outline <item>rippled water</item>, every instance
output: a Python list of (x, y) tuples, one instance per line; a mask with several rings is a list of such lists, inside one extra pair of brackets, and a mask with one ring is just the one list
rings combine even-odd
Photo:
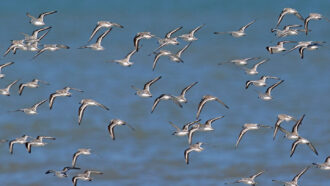
[[(330, 153), (330, 129), (329, 125), (330, 117), (329, 50), (328, 45), (315, 51), (306, 51), (304, 60), (300, 60), (297, 50), (285, 56), (268, 54), (264, 47), (275, 44), (274, 37), (269, 30), (275, 25), (277, 17), (283, 8), (288, 7), (296, 8), (305, 17), (311, 12), (317, 12), (328, 17), (330, 2), (292, 1), (165, 1), (160, 2), (148, 1), (131, 2), (89, 1), (72, 2), (62, 1), (34, 1), (30, 4), (25, 1), (1, 1), (0, 12), (1, 25), (0, 48), (4, 53), (12, 39), (22, 39), (21, 32), (30, 33), (36, 28), (29, 24), (25, 12), (36, 15), (43, 11), (58, 10), (57, 14), (50, 15), (45, 18), (46, 23), (53, 27), (42, 43), (58, 43), (70, 45), (71, 49), (45, 53), (32, 61), (33, 53), (19, 51), (16, 55), (9, 55), (0, 60), (1, 64), (13, 60), (15, 64), (3, 70), (7, 77), (0, 80), (1, 88), (17, 78), (24, 82), (37, 78), (50, 82), (50, 86), (43, 85), (38, 89), (25, 89), (21, 97), (17, 93), (18, 85), (14, 86), (10, 97), (0, 96), (0, 108), (1, 122), (0, 139), (12, 139), (25, 134), (34, 136), (47, 135), (57, 137), (56, 141), (50, 141), (46, 147), (32, 149), (32, 154), (28, 154), (23, 145), (15, 145), (13, 155), (9, 154), (7, 144), (0, 144), (0, 185), (71, 185), (71, 177), (80, 171), (72, 171), (68, 179), (60, 179), (43, 173), (49, 169), (59, 169), (71, 164), (72, 154), (79, 148), (91, 148), (94, 153), (90, 156), (80, 156), (76, 164), (83, 169), (94, 169), (102, 171), (104, 175), (96, 175), (92, 183), (79, 181), (79, 185), (218, 185), (251, 175), (261, 170), (267, 171), (256, 180), (262, 185), (272, 185), (271, 179), (290, 180), (301, 170), (313, 162), (322, 162)], [(196, 35), (199, 39), (183, 54), (184, 64), (176, 64), (164, 59), (160, 59), (155, 71), (151, 71), (153, 56), (147, 55), (158, 46), (156, 40), (141, 40), (142, 48), (131, 60), (136, 63), (129, 69), (106, 61), (123, 58), (133, 47), (133, 37), (137, 32), (148, 31), (159, 36), (178, 26), (183, 26), (178, 35), (187, 32), (201, 24), (206, 24)], [(272, 141), (272, 130), (266, 129), (248, 132), (243, 138), (237, 150), (233, 147), (243, 124), (251, 122), (274, 125), (278, 113), (284, 113), (299, 117), (305, 112), (306, 116), (300, 130), (300, 134), (311, 140), (319, 152), (319, 156), (315, 156), (306, 145), (299, 146), (291, 159), (289, 156), (291, 142), (279, 136), (276, 141)], [(173, 129), (168, 120), (181, 125), (194, 119), (200, 99), (205, 93), (217, 96), (231, 107), (227, 110), (217, 103), (208, 103), (200, 115), (203, 121), (221, 115), (226, 117), (214, 123), (215, 132), (196, 134), (193, 140), (205, 142), (204, 151), (200, 153), (191, 152), (191, 164), (185, 165), (183, 151), (188, 147), (186, 138), (172, 136)], [(269, 74), (282, 78), (286, 81), (273, 92), (274, 100), (267, 102), (259, 100), (255, 91), (263, 91), (262, 88), (251, 87), (246, 91), (243, 86), (246, 80), (259, 78), (245, 75), (243, 70), (231, 65), (218, 66), (217, 63), (234, 58), (249, 57), (259, 56), (271, 59), (259, 68), (260, 75)], [(80, 46), (85, 45), (92, 30), (98, 20), (110, 20), (124, 25), (124, 29), (114, 28), (101, 44), (107, 49), (100, 52), (88, 50), (77, 50)], [(85, 93), (74, 92), (71, 98), (64, 97), (57, 98), (51, 111), (44, 104), (40, 107), (38, 115), (32, 116), (8, 111), (29, 106), (42, 99), (48, 98), (49, 94), (65, 86), (71, 86), (85, 90)], [(188, 103), (181, 109), (170, 102), (161, 102), (153, 114), (149, 114), (154, 98), (163, 93), (179, 94), (181, 89), (195, 81), (200, 82), (187, 93)], [(325, 21), (310, 21), (311, 33), (307, 36), (303, 35), (287, 38), (291, 40), (305, 40), (328, 41), (330, 24)], [(330, 180), (329, 172), (311, 168), (299, 181), (301, 185), (329, 185)], [(88, 107), (80, 127), (77, 122), (78, 102), (84, 98), (92, 98), (111, 108), (108, 112), (96, 107)], [(163, 78), (152, 86), (153, 99), (145, 99), (135, 96), (131, 84), (141, 88), (145, 82), (159, 75)], [(226, 31), (237, 29), (255, 18), (257, 22), (246, 30), (247, 36), (242, 38), (233, 38), (227, 35), (214, 35), (213, 31)], [(113, 118), (123, 119), (135, 127), (135, 132), (124, 126), (115, 128), (116, 140), (111, 140), (106, 127)], [(282, 24), (303, 23), (293, 16), (286, 16)], [(176, 51), (186, 44), (182, 41), (180, 45), (167, 47), (171, 51)], [(290, 128), (292, 124), (287, 124), (283, 127)]]

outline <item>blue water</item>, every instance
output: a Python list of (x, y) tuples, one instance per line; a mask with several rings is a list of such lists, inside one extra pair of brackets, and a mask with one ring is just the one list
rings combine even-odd
[[(26, 12), (36, 15), (44, 11), (57, 10), (56, 14), (46, 16), (45, 23), (53, 28), (41, 43), (46, 44), (58, 43), (70, 45), (71, 49), (44, 53), (34, 60), (31, 52), (18, 51), (16, 55), (10, 54), (0, 60), (1, 64), (13, 60), (15, 64), (2, 70), (7, 76), (0, 80), (1, 88), (16, 79), (20, 79), (20, 83), (29, 81), (35, 78), (50, 82), (50, 86), (42, 85), (37, 89), (25, 89), (22, 96), (17, 95), (18, 84), (14, 86), (10, 96), (0, 96), (0, 111), (1, 121), (0, 139), (13, 139), (26, 133), (31, 136), (44, 135), (57, 137), (56, 141), (50, 141), (46, 147), (33, 148), (31, 154), (27, 153), (23, 145), (15, 145), (13, 155), (8, 154), (8, 144), (0, 144), (0, 185), (71, 185), (71, 177), (86, 169), (101, 170), (104, 174), (95, 176), (92, 182), (79, 181), (78, 185), (221, 185), (227, 182), (232, 182), (241, 177), (247, 177), (261, 170), (267, 171), (256, 180), (262, 185), (274, 185), (271, 180), (291, 180), (300, 170), (314, 162), (323, 162), (330, 153), (329, 143), (330, 119), (329, 49), (327, 45), (315, 51), (305, 51), (305, 58), (301, 60), (297, 51), (284, 56), (280, 54), (270, 55), (264, 48), (277, 42), (270, 30), (275, 24), (280, 11), (286, 7), (296, 8), (305, 18), (310, 12), (317, 12), (329, 18), (329, 1), (223, 1), (86, 1), (1, 1), (0, 12), (0, 50), (4, 53), (12, 39), (23, 39), (22, 32), (30, 33), (37, 28), (30, 24)], [(133, 37), (137, 32), (148, 31), (161, 37), (170, 30), (180, 26), (184, 28), (174, 35), (185, 33), (202, 24), (206, 25), (195, 34), (198, 38), (182, 56), (184, 64), (175, 64), (161, 57), (155, 70), (151, 70), (154, 57), (147, 55), (158, 46), (156, 40), (141, 40), (142, 48), (132, 58), (134, 65), (128, 68), (107, 61), (123, 58), (133, 47)], [(258, 123), (274, 125), (278, 113), (285, 113), (298, 117), (307, 114), (299, 130), (301, 135), (311, 140), (319, 152), (318, 156), (314, 155), (306, 145), (299, 145), (293, 157), (289, 157), (291, 142), (282, 138), (280, 132), (276, 141), (272, 141), (272, 130), (268, 129), (247, 132), (236, 151), (234, 145), (243, 123)], [(202, 122), (222, 114), (226, 117), (214, 123), (215, 132), (195, 134), (193, 141), (206, 142), (202, 153), (191, 152), (191, 164), (185, 165), (183, 152), (188, 146), (186, 138), (170, 135), (174, 130), (168, 121), (181, 125), (194, 119), (199, 101), (205, 93), (218, 97), (231, 107), (228, 111), (218, 103), (207, 103), (201, 114)], [(80, 46), (85, 45), (95, 25), (98, 20), (109, 20), (123, 25), (124, 29), (114, 28), (103, 41), (104, 51), (78, 50)], [(258, 99), (256, 91), (265, 91), (257, 86), (244, 90), (245, 80), (256, 79), (262, 75), (274, 75), (286, 81), (273, 91), (273, 101), (265, 102)], [(85, 93), (73, 92), (73, 96), (56, 98), (52, 111), (46, 104), (39, 107), (39, 114), (32, 116), (8, 111), (28, 107), (64, 86), (70, 86), (82, 89)], [(242, 69), (229, 64), (220, 66), (216, 64), (230, 59), (260, 56), (271, 60), (259, 67), (259, 76), (247, 76)], [(160, 102), (154, 113), (150, 114), (151, 107), (155, 98), (162, 93), (179, 94), (181, 89), (195, 81), (200, 82), (187, 93), (188, 103), (181, 109), (170, 102)], [(76, 164), (83, 170), (70, 172), (69, 178), (63, 180), (43, 173), (49, 169), (59, 170), (71, 163), (72, 154), (79, 148), (92, 148), (93, 154), (89, 156), (80, 156)], [(307, 35), (292, 36), (284, 39), (299, 41), (303, 40), (328, 41), (330, 24), (324, 20), (318, 21), (312, 20), (309, 26), (312, 31)], [(311, 168), (299, 181), (300, 185), (330, 185), (329, 172)], [(78, 127), (77, 116), (79, 101), (84, 98), (92, 98), (109, 107), (110, 112), (94, 107), (87, 108), (82, 123)], [(162, 79), (150, 87), (154, 98), (144, 99), (134, 95), (131, 85), (142, 87), (145, 82), (160, 75)], [(116, 141), (111, 140), (106, 127), (113, 118), (120, 118), (135, 127), (135, 132), (124, 126), (115, 127)], [(255, 19), (255, 23), (246, 30), (247, 36), (233, 39), (230, 35), (213, 35), (214, 31), (228, 31), (237, 29)], [(286, 16), (280, 25), (303, 23), (294, 16)], [(183, 40), (179, 46), (170, 46), (165, 48), (175, 52), (186, 44)], [(292, 124), (283, 124), (289, 130)]]

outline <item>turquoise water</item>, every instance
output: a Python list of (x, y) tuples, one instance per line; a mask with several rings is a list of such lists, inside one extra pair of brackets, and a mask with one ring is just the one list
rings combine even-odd
[[(49, 86), (42, 85), (37, 89), (25, 89), (22, 96), (17, 95), (18, 84), (13, 87), (11, 96), (0, 96), (0, 111), (1, 121), (0, 139), (12, 139), (25, 134), (33, 136), (46, 135), (57, 137), (56, 141), (50, 141), (47, 146), (33, 149), (31, 154), (27, 153), (23, 145), (15, 145), (13, 155), (9, 154), (7, 144), (0, 144), (0, 185), (71, 185), (71, 177), (80, 171), (72, 171), (66, 180), (43, 174), (49, 169), (59, 170), (70, 164), (73, 153), (79, 148), (92, 148), (93, 155), (78, 157), (77, 165), (83, 169), (93, 169), (103, 171), (103, 175), (96, 175), (91, 183), (79, 181), (78, 185), (220, 185), (243, 177), (247, 177), (261, 170), (267, 171), (256, 180), (262, 185), (274, 185), (271, 180), (291, 180), (300, 170), (314, 162), (322, 162), (330, 153), (329, 142), (330, 100), (328, 96), (330, 92), (329, 75), (329, 49), (327, 45), (315, 51), (306, 51), (304, 60), (300, 59), (297, 51), (284, 55), (270, 55), (264, 48), (276, 43), (270, 30), (275, 24), (280, 11), (286, 7), (296, 8), (305, 18), (312, 11), (329, 17), (330, 1), (240, 1), (78, 1), (28, 1), (1, 1), (0, 12), (1, 25), (0, 50), (4, 53), (12, 39), (23, 39), (22, 32), (30, 33), (37, 28), (30, 24), (26, 12), (36, 15), (43, 11), (58, 10), (56, 14), (46, 16), (45, 23), (53, 28), (41, 43), (45, 44), (58, 43), (69, 45), (71, 49), (47, 52), (32, 60), (34, 53), (19, 51), (14, 55), (10, 54), (0, 60), (1, 64), (13, 60), (15, 64), (2, 70), (7, 76), (0, 81), (1, 88), (17, 78), (23, 83), (35, 78), (50, 82)], [(195, 34), (199, 39), (191, 45), (183, 55), (184, 64), (172, 63), (165, 59), (160, 59), (155, 70), (151, 70), (154, 57), (147, 55), (158, 46), (156, 40), (141, 40), (143, 47), (132, 57), (133, 67), (127, 68), (106, 61), (123, 58), (133, 47), (133, 37), (137, 32), (148, 31), (161, 37), (170, 30), (179, 26), (184, 28), (174, 35), (185, 33), (202, 24), (206, 25)], [(291, 142), (279, 136), (276, 140), (272, 141), (272, 130), (249, 131), (243, 138), (237, 150), (233, 147), (243, 123), (260, 123), (273, 126), (279, 113), (285, 113), (298, 117), (307, 114), (299, 130), (301, 135), (311, 140), (320, 154), (316, 156), (304, 145), (299, 146), (292, 158), (289, 157)], [(173, 129), (168, 120), (180, 125), (194, 120), (200, 98), (206, 94), (217, 96), (230, 106), (229, 111), (216, 103), (208, 103), (200, 115), (202, 122), (222, 114), (226, 117), (214, 123), (215, 132), (195, 134), (193, 141), (206, 142), (202, 153), (191, 152), (191, 164), (185, 165), (183, 152), (188, 146), (186, 138), (171, 136)], [(254, 87), (244, 90), (245, 80), (256, 79), (260, 76), (247, 76), (242, 69), (229, 64), (220, 66), (216, 64), (230, 59), (259, 56), (271, 59), (259, 68), (260, 75), (274, 75), (286, 81), (273, 92), (274, 100), (267, 102), (259, 100), (255, 91), (263, 91), (263, 88)], [(109, 20), (123, 25), (124, 29), (114, 28), (103, 41), (104, 51), (78, 50), (80, 46), (85, 45), (95, 25), (98, 20)], [(82, 89), (84, 93), (73, 92), (72, 98), (57, 98), (51, 111), (46, 104), (39, 107), (39, 114), (33, 116), (8, 111), (27, 107), (65, 86), (70, 86)], [(154, 100), (161, 93), (179, 94), (181, 89), (195, 81), (200, 82), (187, 93), (188, 103), (181, 109), (170, 102), (161, 102), (153, 114), (149, 114)], [(325, 21), (310, 21), (310, 35), (291, 36), (285, 39), (298, 41), (305, 40), (328, 41), (330, 24)], [(299, 181), (300, 185), (330, 185), (329, 172), (311, 169)], [(92, 107), (87, 108), (82, 123), (78, 127), (77, 116), (79, 101), (84, 98), (92, 98), (109, 107), (110, 111)], [(145, 99), (135, 96), (131, 84), (141, 88), (145, 82), (161, 75), (162, 79), (152, 86), (153, 98)], [(116, 141), (111, 140), (107, 130), (110, 119), (119, 118), (131, 124), (137, 131), (132, 131), (126, 126), (116, 127)], [(233, 39), (230, 35), (214, 35), (213, 32), (235, 30), (254, 19), (255, 23), (246, 30), (247, 36)], [(280, 26), (302, 22), (294, 16), (286, 16)], [(183, 40), (180, 45), (165, 48), (175, 52), (186, 44)], [(282, 125), (289, 129), (291, 124)]]

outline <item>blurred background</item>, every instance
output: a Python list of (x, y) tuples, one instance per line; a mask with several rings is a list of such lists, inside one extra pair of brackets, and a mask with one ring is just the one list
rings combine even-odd
[[(71, 185), (71, 177), (87, 169), (103, 171), (104, 175), (95, 175), (92, 182), (79, 181), (78, 185), (218, 185), (252, 175), (261, 170), (267, 171), (256, 180), (262, 185), (272, 185), (272, 179), (288, 181), (304, 168), (314, 162), (323, 162), (330, 153), (329, 143), (330, 121), (329, 47), (325, 45), (318, 50), (305, 52), (305, 57), (302, 61), (297, 50), (286, 55), (268, 53), (264, 47), (275, 45), (278, 40), (270, 31), (276, 24), (277, 18), (284, 7), (296, 8), (304, 18), (313, 12), (329, 17), (330, 1), (266, 1), (258, 0), (216, 1), (181, 0), (171, 1), (94, 1), (90, 0), (72, 1), (14, 1), (1, 1), (0, 12), (0, 50), (3, 55), (12, 40), (24, 39), (23, 33), (29, 33), (38, 28), (30, 24), (26, 13), (36, 16), (45, 11), (58, 10), (57, 14), (45, 16), (45, 24), (53, 27), (41, 44), (65, 44), (71, 46), (70, 50), (46, 51), (33, 61), (33, 53), (19, 50), (16, 55), (10, 54), (0, 60), (0, 64), (13, 60), (15, 64), (2, 70), (7, 76), (0, 80), (0, 88), (19, 78), (19, 83), (11, 88), (11, 96), (0, 96), (1, 108), (0, 139), (10, 140), (25, 134), (32, 136), (45, 135), (56, 137), (56, 141), (49, 141), (45, 147), (35, 147), (29, 155), (23, 145), (14, 145), (14, 155), (9, 155), (7, 143), (0, 144), (0, 185)], [(179, 26), (184, 27), (173, 36), (188, 32), (201, 24), (206, 25), (196, 33), (197, 40), (182, 55), (183, 63), (179, 64), (171, 62), (165, 58), (160, 58), (155, 71), (151, 70), (154, 56), (148, 56), (158, 45), (155, 39), (141, 40), (142, 48), (131, 59), (135, 64), (128, 68), (108, 61), (122, 58), (133, 49), (133, 38), (137, 32), (149, 31), (161, 38), (169, 31)], [(234, 147), (242, 125), (246, 123), (258, 123), (273, 126), (279, 113), (289, 114), (297, 118), (307, 114), (298, 132), (311, 141), (319, 152), (318, 157), (305, 145), (299, 145), (293, 157), (289, 157), (292, 141), (283, 138), (280, 132), (276, 140), (272, 140), (272, 129), (249, 131), (243, 138), (238, 148)], [(196, 133), (192, 142), (206, 142), (202, 153), (191, 152), (189, 165), (185, 164), (183, 152), (189, 146), (186, 137), (171, 136), (175, 129), (167, 122), (171, 121), (180, 126), (194, 120), (200, 99), (207, 94), (217, 96), (230, 106), (229, 110), (214, 102), (206, 104), (200, 116), (202, 122), (221, 115), (226, 116), (213, 124), (215, 131), (207, 133)], [(114, 28), (103, 41), (104, 51), (81, 50), (77, 48), (86, 44), (98, 20), (106, 20), (122, 24), (124, 29)], [(274, 99), (268, 102), (260, 100), (256, 91), (263, 92), (266, 88), (254, 87), (244, 90), (246, 80), (258, 79), (262, 75), (278, 76), (286, 81), (272, 92)], [(21, 112), (7, 112), (30, 106), (65, 86), (75, 87), (86, 91), (82, 93), (73, 91), (72, 97), (58, 97), (51, 111), (46, 104), (40, 106), (38, 115), (27, 115)], [(309, 25), (311, 31), (307, 37), (303, 33), (283, 39), (298, 41), (310, 40), (328, 42), (330, 22), (312, 20)], [(231, 64), (216, 65), (231, 59), (259, 56), (271, 60), (258, 68), (259, 75), (249, 76), (240, 68)], [(92, 148), (93, 154), (89, 156), (79, 156), (77, 164), (82, 170), (69, 172), (69, 177), (64, 180), (44, 173), (49, 169), (58, 170), (71, 164), (72, 155), (79, 148)], [(169, 101), (160, 102), (152, 115), (150, 112), (154, 99), (163, 93), (178, 95), (183, 88), (195, 81), (199, 83), (186, 94), (188, 101), (182, 109)], [(329, 172), (311, 168), (299, 181), (300, 185), (317, 186), (330, 184)], [(91, 98), (109, 107), (109, 112), (96, 107), (87, 107), (81, 126), (77, 123), (79, 103), (82, 98)], [(144, 83), (160, 75), (162, 79), (151, 87), (152, 98), (144, 99), (135, 95), (131, 85), (142, 88)], [(121, 119), (135, 127), (135, 132), (124, 126), (115, 127), (116, 141), (111, 140), (107, 129), (110, 120), (115, 118)], [(255, 23), (246, 29), (247, 37), (235, 38), (228, 35), (214, 35), (213, 32), (235, 30), (255, 19)], [(36, 78), (49, 82), (50, 86), (42, 85), (37, 89), (26, 88), (20, 97), (17, 92), (18, 84), (29, 81)], [(292, 15), (284, 17), (281, 26), (304, 23)], [(187, 44), (181, 40), (180, 45), (163, 48), (175, 52)], [(293, 123), (282, 125), (290, 131)], [(104, 32), (104, 27), (95, 37)]]

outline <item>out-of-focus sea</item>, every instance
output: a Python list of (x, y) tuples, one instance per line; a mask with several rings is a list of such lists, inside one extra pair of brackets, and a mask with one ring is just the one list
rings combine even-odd
[[(24, 39), (23, 33), (30, 33), (37, 28), (30, 24), (26, 12), (36, 15), (44, 11), (57, 10), (56, 14), (45, 16), (45, 23), (53, 28), (40, 43), (45, 44), (57, 43), (69, 45), (71, 49), (52, 52), (47, 51), (33, 60), (34, 53), (21, 51), (0, 59), (0, 65), (11, 60), (16, 63), (2, 70), (7, 76), (0, 80), (0, 87), (4, 87), (13, 80), (20, 79), (19, 83), (11, 88), (11, 96), (0, 96), (0, 139), (13, 139), (24, 134), (33, 136), (44, 135), (57, 137), (55, 141), (49, 141), (45, 147), (34, 147), (29, 155), (23, 145), (15, 144), (13, 156), (8, 153), (8, 143), (0, 144), (0, 185), (12, 186), (27, 185), (71, 185), (71, 177), (86, 169), (101, 170), (104, 175), (95, 175), (92, 182), (78, 181), (78, 185), (222, 185), (226, 182), (232, 182), (241, 177), (247, 177), (261, 170), (267, 171), (256, 179), (259, 185), (275, 185), (271, 180), (291, 180), (300, 170), (314, 162), (323, 162), (330, 153), (330, 97), (330, 54), (328, 44), (318, 50), (305, 52), (305, 58), (301, 61), (297, 50), (286, 55), (278, 54), (271, 55), (265, 50), (266, 46), (275, 45), (278, 40), (270, 31), (275, 25), (280, 12), (286, 7), (296, 8), (304, 18), (313, 11), (329, 17), (330, 1), (266, 1), (262, 0), (252, 1), (239, 0), (235, 1), (182, 1), (90, 1), (37, 1), (2, 1), (0, 8), (0, 48), (2, 55), (13, 40)], [(195, 34), (198, 39), (182, 55), (183, 63), (179, 64), (171, 62), (165, 58), (160, 58), (155, 71), (151, 70), (154, 56), (148, 56), (157, 46), (157, 39), (141, 40), (142, 48), (132, 58), (134, 65), (127, 68), (107, 61), (123, 58), (133, 47), (133, 38), (137, 32), (148, 31), (160, 37), (178, 26), (184, 26), (175, 36), (188, 32), (201, 24), (206, 25)], [(305, 145), (299, 145), (293, 157), (289, 156), (292, 141), (283, 138), (279, 131), (276, 141), (272, 140), (272, 129), (249, 131), (243, 138), (237, 150), (234, 146), (243, 123), (258, 123), (273, 126), (279, 113), (289, 114), (297, 118), (307, 114), (298, 132), (311, 141), (319, 152), (318, 157)], [(198, 104), (202, 96), (207, 94), (217, 96), (230, 106), (229, 111), (216, 102), (207, 103), (200, 116), (203, 122), (216, 116), (225, 115), (223, 119), (214, 122), (215, 131), (207, 133), (196, 133), (192, 142), (205, 142), (203, 152), (190, 154), (190, 165), (185, 164), (183, 153), (188, 146), (186, 137), (171, 136), (174, 129), (168, 122), (172, 121), (180, 126), (195, 119)], [(124, 29), (114, 28), (103, 41), (104, 51), (81, 50), (76, 48), (85, 45), (98, 20), (109, 20), (123, 25)], [(86, 91), (82, 93), (73, 91), (72, 97), (58, 97), (51, 111), (45, 103), (38, 110), (39, 114), (30, 116), (20, 112), (7, 112), (29, 106), (42, 99), (47, 99), (50, 94), (66, 85)], [(265, 91), (265, 88), (254, 87), (244, 90), (246, 80), (258, 78), (262, 75), (278, 76), (286, 81), (271, 92), (274, 99), (268, 102), (258, 99), (257, 91)], [(309, 40), (330, 42), (330, 22), (312, 20), (309, 25), (311, 32), (307, 35), (292, 36), (283, 39), (297, 41)], [(231, 59), (257, 56), (271, 59), (258, 67), (259, 75), (247, 76), (242, 69), (230, 64), (216, 65)], [(178, 95), (183, 88), (195, 81), (199, 83), (187, 93), (188, 103), (181, 108), (169, 101), (160, 102), (152, 115), (150, 112), (154, 99), (162, 93)], [(79, 156), (77, 164), (82, 170), (69, 172), (69, 177), (64, 180), (44, 173), (49, 169), (59, 170), (71, 164), (72, 155), (79, 148), (92, 148), (93, 154), (89, 156)], [(300, 185), (313, 186), (330, 185), (329, 172), (312, 168), (298, 180)], [(109, 112), (96, 107), (87, 107), (81, 126), (77, 123), (79, 103), (82, 98), (92, 98), (109, 107)], [(135, 95), (131, 85), (142, 88), (144, 83), (160, 75), (162, 79), (151, 87), (153, 98), (144, 99)], [(134, 126), (135, 132), (124, 126), (115, 127), (116, 141), (111, 140), (107, 129), (110, 119), (119, 118)], [(246, 29), (247, 37), (235, 38), (228, 35), (213, 35), (214, 31), (228, 31), (237, 29), (255, 19), (255, 23)], [(49, 82), (50, 86), (42, 85), (37, 89), (26, 88), (20, 97), (17, 92), (18, 84), (29, 81), (36, 78)], [(287, 15), (279, 26), (304, 23), (293, 15)], [(176, 51), (185, 45), (186, 41), (180, 40), (180, 45), (164, 47), (169, 50)], [(289, 131), (293, 123), (282, 125)], [(106, 29), (101, 29), (97, 36)]]

